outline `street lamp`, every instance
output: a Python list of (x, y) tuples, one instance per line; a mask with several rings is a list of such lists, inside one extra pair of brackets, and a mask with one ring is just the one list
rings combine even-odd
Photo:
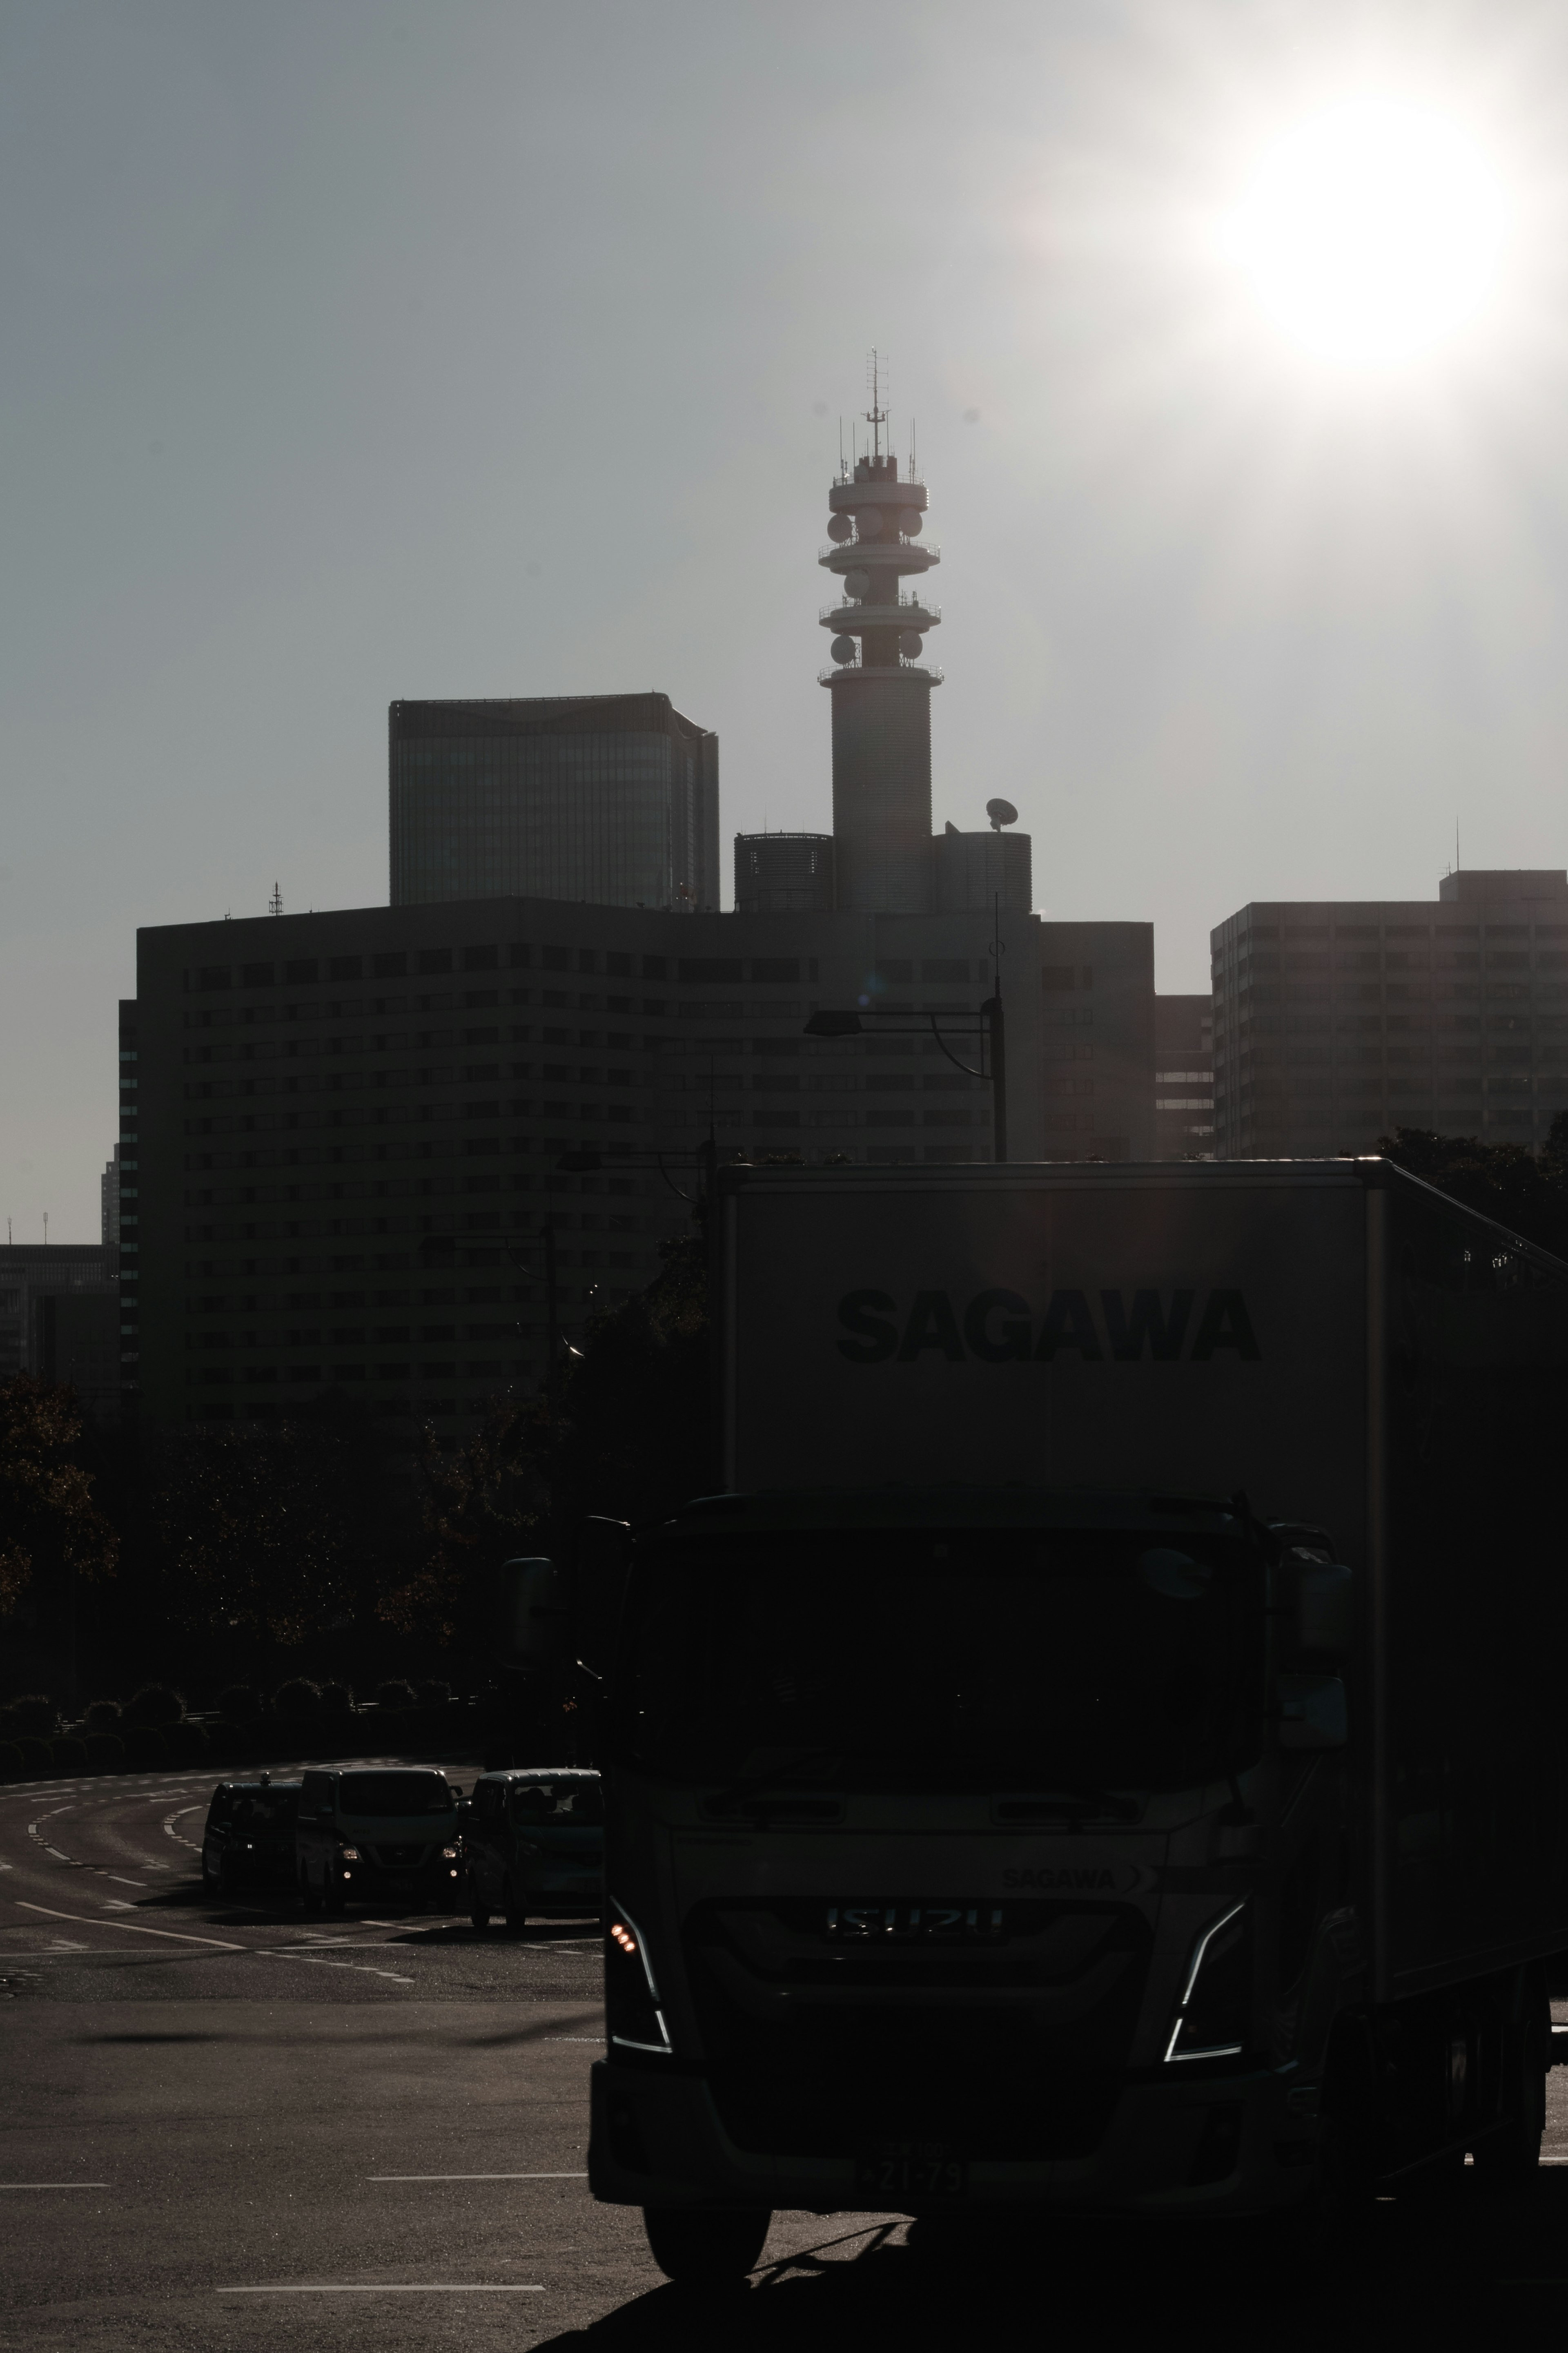
[(973, 1013), (956, 1017), (964, 1026), (949, 1034), (979, 1040), (980, 1068), (973, 1067), (952, 1051), (939, 1027), (935, 1012), (923, 1017), (873, 1008), (852, 1011), (827, 1009), (814, 1013), (805, 1026), (805, 1035), (828, 1039), (862, 1035), (866, 1022), (902, 1024), (889, 1034), (924, 1035), (927, 1029), (953, 1067), (993, 1085), (994, 1158), (999, 1164), (1007, 1160), (1005, 1052), (1003, 1007), (999, 980), (994, 993)]

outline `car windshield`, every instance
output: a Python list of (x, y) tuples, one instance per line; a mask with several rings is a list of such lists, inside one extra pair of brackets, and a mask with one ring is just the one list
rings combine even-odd
[(1052, 1791), (1183, 1788), (1233, 1771), (1257, 1753), (1262, 1619), (1261, 1573), (1256, 1555), (1235, 1540), (1098, 1529), (782, 1535), (657, 1555), (635, 1573), (615, 1704), (618, 1753), (642, 1768), (705, 1782), (769, 1778), (872, 1788), (986, 1786)]
[(604, 1818), (602, 1786), (598, 1779), (541, 1779), (511, 1784), (510, 1804), (513, 1820), (539, 1826), (571, 1826), (603, 1823)]
[(339, 1780), (339, 1807), (347, 1815), (374, 1818), (451, 1813), (456, 1810), (457, 1800), (444, 1776), (433, 1771), (384, 1770), (344, 1773)]

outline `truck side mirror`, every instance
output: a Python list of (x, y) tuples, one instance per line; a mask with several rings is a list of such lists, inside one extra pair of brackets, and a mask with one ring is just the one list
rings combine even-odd
[(1298, 1641), (1302, 1650), (1345, 1653), (1352, 1648), (1354, 1588), (1352, 1569), (1342, 1564), (1322, 1564), (1303, 1569), (1298, 1584)]
[(1286, 1750), (1321, 1750), (1342, 1747), (1348, 1743), (1348, 1711), (1346, 1687), (1342, 1678), (1325, 1675), (1285, 1674), (1279, 1677), (1279, 1746)]
[(500, 1601), (498, 1647), (504, 1663), (520, 1668), (558, 1666), (573, 1662), (576, 1647), (576, 1578), (574, 1571), (547, 1556), (521, 1557), (504, 1563), (500, 1572)]

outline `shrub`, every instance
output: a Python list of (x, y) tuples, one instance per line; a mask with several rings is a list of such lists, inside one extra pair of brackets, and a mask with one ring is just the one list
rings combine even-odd
[(11, 1702), (7, 1710), (13, 1739), (25, 1735), (47, 1741), (55, 1732), (58, 1722), (58, 1711), (50, 1698), (41, 1694), (30, 1694), (19, 1697)]
[(272, 1713), (279, 1726), (290, 1732), (302, 1733), (314, 1727), (320, 1712), (320, 1689), (314, 1683), (305, 1678), (295, 1678), (282, 1683), (273, 1695)]
[(85, 1744), (89, 1770), (97, 1773), (117, 1773), (122, 1768), (125, 1757), (125, 1744), (123, 1739), (111, 1732), (88, 1732)]
[(157, 1683), (147, 1683), (138, 1691), (123, 1711), (123, 1720), (128, 1725), (142, 1728), (155, 1728), (179, 1722), (184, 1714), (184, 1703), (182, 1695), (168, 1686)]
[(119, 1702), (111, 1700), (97, 1700), (90, 1704), (86, 1712), (85, 1726), (88, 1733), (111, 1735), (119, 1732), (122, 1711)]
[(168, 1744), (163, 1732), (153, 1726), (133, 1724), (128, 1731), (125, 1739), (126, 1762), (129, 1769), (146, 1771), (161, 1769), (169, 1762)]
[(0, 1779), (11, 1780), (22, 1778), (23, 1761), (20, 1748), (16, 1743), (9, 1739), (0, 1739)]
[(405, 1679), (389, 1679), (378, 1684), (375, 1693), (376, 1703), (382, 1709), (389, 1711), (405, 1711), (415, 1704), (415, 1693), (411, 1684)]
[(321, 1709), (323, 1717), (338, 1720), (348, 1718), (352, 1714), (353, 1702), (352, 1689), (344, 1683), (333, 1682), (321, 1684), (320, 1692)]
[(47, 1743), (55, 1770), (61, 1773), (80, 1773), (88, 1768), (88, 1753), (85, 1742), (75, 1735), (62, 1735)]
[(225, 1720), (237, 1725), (250, 1724), (261, 1715), (260, 1700), (252, 1687), (242, 1683), (227, 1686), (217, 1694), (217, 1704), (220, 1714)]
[(450, 1700), (450, 1686), (447, 1682), (438, 1680), (426, 1680), (420, 1682), (416, 1687), (416, 1702), (422, 1708), (442, 1706)]
[(182, 1721), (167, 1726), (163, 1735), (171, 1761), (177, 1764), (196, 1764), (205, 1762), (210, 1754), (207, 1734), (201, 1725)]
[(21, 1734), (14, 1744), (21, 1755), (22, 1778), (30, 1779), (52, 1772), (54, 1768), (52, 1755), (47, 1742), (34, 1736)]

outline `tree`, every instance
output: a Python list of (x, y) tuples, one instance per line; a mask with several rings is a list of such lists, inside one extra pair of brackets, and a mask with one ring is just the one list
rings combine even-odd
[(35, 1579), (63, 1583), (69, 1577), (95, 1578), (112, 1574), (119, 1551), (115, 1533), (93, 1500), (94, 1479), (77, 1458), (83, 1426), (72, 1390), (21, 1374), (0, 1385), (0, 1616), (12, 1612)]
[(416, 1573), (384, 1598), (381, 1613), (402, 1631), (485, 1646), (494, 1570), (521, 1551), (568, 1546), (582, 1518), (592, 1514), (639, 1523), (662, 1516), (712, 1483), (709, 1387), (709, 1334), (704, 1244), (694, 1235), (662, 1243), (663, 1271), (645, 1291), (593, 1320), (581, 1350), (572, 1352), (537, 1395), (498, 1398), (477, 1434), (453, 1450), (428, 1440), (424, 1459), (426, 1556)]
[(1403, 1127), (1378, 1141), (1378, 1150), (1410, 1173), (1544, 1249), (1568, 1257), (1568, 1114), (1559, 1114), (1553, 1121), (1549, 1140), (1538, 1156), (1521, 1144), (1484, 1142), (1475, 1136), (1446, 1136), (1431, 1131)]
[(418, 1532), (412, 1466), (390, 1460), (382, 1436), (361, 1412), (326, 1398), (308, 1419), (268, 1426), (210, 1427), (164, 1440), (156, 1461), (151, 1514), (163, 1606), (184, 1627), (291, 1646), (374, 1612), (379, 1600), (407, 1571)]

